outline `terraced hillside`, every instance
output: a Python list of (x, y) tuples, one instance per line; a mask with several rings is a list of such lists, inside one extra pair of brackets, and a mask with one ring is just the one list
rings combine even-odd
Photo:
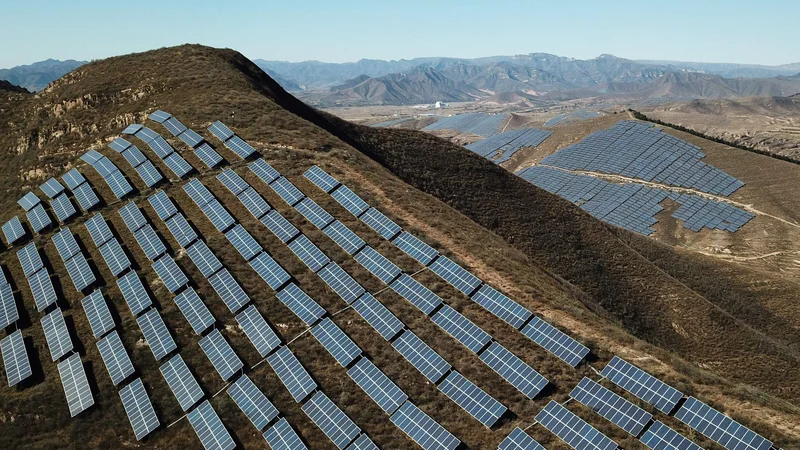
[[(20, 386), (2, 389), (0, 439), (3, 447), (119, 447), (137, 444), (123, 405), (97, 344), (96, 327), (79, 304), (96, 287), (103, 293), (112, 319), (99, 334), (117, 334), (135, 369), (120, 386), (140, 378), (160, 423), (140, 443), (152, 448), (199, 447), (193, 427), (223, 423), (219, 444), (258, 449), (291, 427), (309, 448), (343, 448), (367, 437), (381, 448), (414, 448), (407, 420), (428, 416), (427, 432), (446, 447), (495, 448), (510, 434), (523, 439), (516, 427), (550, 449), (570, 448), (545, 427), (558, 402), (624, 448), (646, 448), (635, 435), (655, 427), (648, 421), (626, 432), (572, 398), (574, 388), (597, 389), (588, 378), (643, 408), (640, 422), (650, 415), (706, 448), (717, 445), (666, 413), (597, 375), (616, 354), (683, 392), (725, 412), (780, 446), (800, 444), (796, 339), (790, 300), (798, 294), (795, 284), (724, 262), (681, 252), (599, 222), (573, 205), (532, 185), (465, 149), (417, 131), (377, 129), (350, 124), (304, 106), (236, 51), (184, 46), (89, 63), (37, 96), (18, 94), (3, 99), (2, 155), (5, 172), (2, 222), (24, 213), (15, 201), (47, 180), (76, 167), (99, 197), (100, 204), (66, 222), (95, 280), (83, 290), (73, 286), (66, 261), (51, 227), (32, 237), (29, 233), (4, 252), (1, 260), (21, 317), (6, 332), (21, 329), (33, 371)], [(72, 418), (39, 319), (58, 305), (87, 379), (93, 404)], [(40, 312), (16, 254), (32, 241), (57, 299)], [(569, 358), (539, 338), (545, 321), (578, 341)], [(135, 272), (152, 304), (135, 309), (122, 293), (118, 280)], [(255, 392), (247, 379), (275, 405), (249, 417), (240, 410), (237, 390)], [(382, 372), (397, 389), (388, 397), (369, 396), (356, 374)], [(510, 354), (543, 377), (502, 378), (497, 362)], [(483, 413), (474, 417), (453, 399), (458, 388), (481, 392)], [(161, 373), (184, 372), (178, 354), (198, 383), (177, 400), (173, 392), (182, 392)], [(119, 272), (106, 262), (101, 248), (114, 238), (130, 265)], [(165, 180), (150, 187), (137, 169), (143, 164), (130, 147), (134, 144)], [(224, 160), (217, 163), (182, 127), (154, 111), (166, 111), (208, 143)], [(224, 269), (247, 296), (220, 294), (216, 281)], [(100, 213), (111, 231), (100, 244), (86, 224)], [(453, 317), (471, 331), (469, 338), (454, 339)], [(130, 193), (111, 182), (114, 166), (131, 186)], [(764, 290), (752, 290), (741, 282), (757, 275)], [(167, 148), (153, 133), (127, 127), (138, 122), (166, 139)], [(693, 276), (703, 272), (726, 290)], [(262, 341), (247, 330), (257, 322)], [(323, 426), (335, 417), (335, 431)], [(127, 129), (126, 142), (115, 141)], [(405, 291), (413, 285), (421, 297)]]

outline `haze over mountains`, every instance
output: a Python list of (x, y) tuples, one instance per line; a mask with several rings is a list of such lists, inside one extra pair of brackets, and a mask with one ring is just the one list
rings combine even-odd
[(70, 72), (76, 68), (86, 63), (86, 61), (81, 61), (71, 60), (61, 61), (53, 59), (49, 59), (28, 65), (17, 66), (9, 69), (0, 69), (0, 80), (5, 80), (14, 85), (25, 88), (30, 91), (39, 91), (53, 81)]

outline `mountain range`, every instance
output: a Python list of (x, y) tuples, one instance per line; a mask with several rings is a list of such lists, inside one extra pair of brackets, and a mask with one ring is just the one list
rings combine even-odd
[(62, 61), (53, 59), (46, 60), (27, 65), (18, 66), (8, 69), (0, 69), (0, 80), (5, 80), (14, 85), (22, 87), (34, 92), (41, 90), (53, 81), (70, 72), (76, 68), (87, 63), (83, 61), (70, 60)]

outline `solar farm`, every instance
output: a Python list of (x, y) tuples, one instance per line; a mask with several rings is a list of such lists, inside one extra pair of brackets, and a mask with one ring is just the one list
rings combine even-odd
[[(155, 130), (140, 124), (129, 125), (103, 150), (91, 149), (81, 156), (83, 164), (39, 186), (49, 205), (31, 190), (18, 201), (22, 212), (1, 227), (15, 258), (0, 279), (0, 318), (6, 331), (0, 346), (9, 389), (30, 389), (35, 367), (55, 365), (64, 391), (63, 409), (75, 420), (91, 420), (100, 393), (94, 378), (108, 377), (129, 422), (103, 424), (142, 443), (171, 432), (171, 426), (187, 422), (196, 435), (193, 448), (232, 449), (240, 445), (226, 423), (241, 414), (270, 449), (294, 450), (321, 446), (305, 437), (293, 416), (260, 383), (266, 370), (280, 383), (281, 398), (289, 399), (336, 449), (379, 449), (332, 383), (321, 382), (320, 367), (337, 368), (384, 415), (379, 418), (425, 450), (468, 448), (458, 433), (426, 412), (416, 389), (403, 389), (394, 369), (386, 366), (386, 355), (372, 354), (353, 323), (360, 323), (370, 339), (385, 343), (390, 360), (418, 373), (436, 393), (436, 402), (462, 410), (472, 421), (465, 425), (502, 433), (498, 450), (545, 449), (533, 436), (534, 429), (573, 449), (620, 449), (619, 435), (639, 448), (692, 450), (712, 441), (726, 449), (768, 450), (773, 443), (688, 392), (683, 392), (620, 357), (597, 358), (598, 349), (577, 339), (466, 268), (443, 247), (435, 248), (423, 236), (401, 226), (389, 208), (362, 195), (357, 185), (347, 186), (320, 166), (307, 164), (301, 177), (287, 177), (225, 123), (212, 122), (205, 137), (160, 109), (147, 117), (186, 145), (178, 150)], [(727, 204), (633, 184), (619, 185), (562, 169), (616, 173), (729, 196), (743, 183), (702, 162), (700, 150), (645, 126), (625, 122), (553, 155), (519, 175), (575, 203), (597, 217), (649, 235), (661, 200), (669, 198), (682, 206), (675, 214), (690, 229), (712, 228), (735, 231), (753, 216)], [(538, 145), (551, 134), (534, 128), (498, 133), (505, 116), (470, 115), (441, 126), (463, 128), (487, 138), (470, 150), (490, 158), (501, 147), (503, 161), (521, 147)], [(492, 393), (497, 390), (472, 370), (458, 370), (457, 355), (437, 351), (428, 334), (419, 331), (420, 320), (444, 335), (525, 404), (541, 404), (531, 418)], [(505, 332), (560, 363), (556, 374), (502, 343), (505, 336), (453, 306), (452, 297), (464, 298), (502, 324)], [(43, 329), (50, 358), (32, 351), (21, 335), (20, 297), (29, 290), (37, 311), (24, 312)], [(602, 151), (615, 143), (640, 139), (649, 136), (638, 155), (631, 148), (625, 165), (614, 166)], [(72, 315), (84, 314), (105, 369), (87, 363), (85, 336), (78, 336)], [(121, 336), (134, 334), (148, 347), (157, 371), (138, 367)], [(166, 417), (151, 398), (154, 382), (166, 385), (178, 417)], [(262, 311), (267, 293), (293, 318), (292, 327)], [(187, 361), (188, 342), (200, 349), (212, 370), (203, 373)], [(386, 305), (386, 293), (396, 293), (416, 314), (398, 314)], [(92, 168), (107, 186), (108, 199), (80, 172)], [(218, 250), (220, 241), (234, 248), (236, 261), (228, 264)], [(326, 287), (323, 292), (300, 280), (300, 268)], [(690, 172), (688, 178), (668, 173), (677, 160)], [(200, 385), (211, 377), (224, 388), (210, 393)], [(311, 341), (323, 349), (314, 359), (301, 344)], [(562, 372), (580, 381), (568, 386), (553, 381)], [(368, 284), (356, 280), (355, 267), (374, 276)], [(63, 297), (64, 290), (82, 298), (79, 309)], [(119, 155), (129, 166), (122, 169), (103, 153)], [(621, 431), (610, 436), (597, 428), (610, 423)], [(255, 362), (234, 344), (245, 339)], [(179, 321), (165, 311), (167, 303), (176, 305)], [(259, 237), (268, 233), (276, 238), (269, 247)], [(452, 295), (440, 295), (439, 283), (452, 288)], [(232, 156), (225, 159), (214, 144), (222, 144)], [(135, 320), (135, 327), (123, 327), (121, 316)], [(58, 258), (49, 258), (43, 246), (53, 246)], [(147, 189), (139, 190), (130, 181), (135, 175)], [(321, 240), (333, 242), (336, 251), (327, 251)], [(190, 154), (203, 164), (195, 167), (186, 158)], [(161, 173), (151, 157), (170, 170)], [(8, 271), (26, 278), (7, 280)], [(108, 300), (119, 293), (124, 304)], [(145, 143), (148, 150), (139, 150), (134, 141)]]
[(442, 118), (424, 128), (423, 131), (446, 130), (455, 130), (460, 132), (474, 134), (486, 138), (491, 137), (502, 132), (502, 126), (509, 118), (504, 114), (470, 113), (465, 113)]

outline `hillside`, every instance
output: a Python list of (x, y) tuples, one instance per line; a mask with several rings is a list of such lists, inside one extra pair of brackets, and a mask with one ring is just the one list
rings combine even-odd
[(80, 61), (70, 60), (62, 61), (51, 59), (27, 65), (18, 66), (8, 69), (0, 69), (0, 80), (6, 80), (13, 84), (20, 86), (35, 92), (41, 90), (53, 81), (59, 78), (65, 74), (86, 63), (86, 61)]
[[(465, 443), (464, 448), (493, 448), (517, 426), (526, 427), (550, 400), (563, 402), (583, 376), (593, 377), (616, 353), (690, 395), (698, 396), (787, 449), (800, 445), (800, 383), (796, 304), (800, 287), (779, 277), (672, 247), (602, 224), (573, 205), (530, 184), (461, 147), (418, 131), (357, 126), (306, 106), (238, 52), (198, 46), (181, 46), (92, 62), (67, 75), (37, 97), (19, 94), (0, 97), (0, 153), (3, 222), (22, 211), (14, 202), (25, 192), (77, 165), (107, 203), (100, 211), (111, 223), (150, 289), (186, 360), (208, 398), (225, 387), (183, 317), (117, 213), (119, 206), (99, 176), (76, 158), (92, 146), (111, 158), (137, 187), (136, 200), (192, 280), (251, 377), (312, 448), (335, 448), (287, 393), (267, 363), (254, 367), (261, 359), (199, 271), (194, 268), (146, 201), (150, 193), (128, 164), (106, 146), (127, 124), (144, 123), (166, 136), (166, 131), (145, 117), (157, 109), (166, 110), (211, 141), (238, 172), (277, 209), (372, 293), (384, 286), (250, 172), (205, 129), (215, 120), (222, 120), (305, 193), (410, 274), (421, 270), (420, 264), (392, 246), (301, 175), (314, 164), (320, 166), (408, 230), (589, 347), (593, 355), (574, 370), (426, 270), (418, 279), (550, 380), (552, 386), (530, 401), (394, 292), (384, 291), (379, 300), (455, 367), (512, 411), (491, 429), (481, 426), (404, 360), (287, 248), (277, 237), (263, 228), (215, 178), (219, 170), (208, 171), (180, 140), (168, 139), (201, 174), (197, 176), (312, 297), (335, 316), (336, 322), (419, 407)], [(106, 372), (75, 291), (48, 233), (35, 239), (60, 281), (57, 287), (87, 369), (97, 406), (71, 420), (54, 364), (50, 361), (39, 318), (13, 248), (1, 254), (6, 274), (12, 280), (24, 318), (19, 325), (29, 342), (36, 377), (23, 388), (1, 388), (0, 448), (121, 447), (136, 445), (116, 390)], [(129, 353), (163, 425), (140, 443), (147, 448), (197, 447), (197, 439), (158, 370), (158, 366), (83, 225), (85, 215), (70, 224), (100, 277)], [(413, 444), (313, 338), (295, 340), (291, 348), (325, 393), (382, 448), (415, 448)], [(163, 186), (285, 341), (292, 340), (306, 329), (247, 266), (224, 237), (217, 232), (176, 182)], [(210, 401), (239, 446), (263, 449), (264, 438), (223, 392)], [(574, 401), (569, 408), (627, 449), (645, 449), (639, 441)], [(569, 448), (539, 425), (527, 432), (550, 450)], [(708, 449), (714, 445), (671, 417), (660, 413), (659, 418)], [(164, 174), (168, 170), (147, 150)]]

